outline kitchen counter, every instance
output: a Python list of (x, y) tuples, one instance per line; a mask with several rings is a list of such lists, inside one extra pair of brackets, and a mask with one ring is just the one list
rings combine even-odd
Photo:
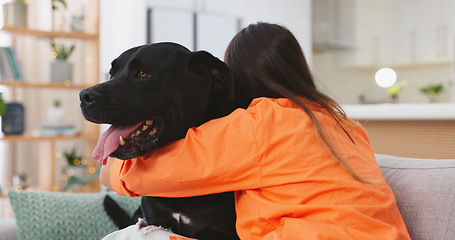
[(428, 158), (455, 158), (455, 103), (412, 104), (399, 103), (397, 104), (381, 104), (349, 105), (342, 105), (348, 117), (359, 122), (366, 130), (370, 140), (373, 150), (378, 153), (407, 157)]
[(455, 120), (455, 103), (433, 103), (429, 104), (415, 103), (399, 103), (395, 104), (387, 103), (382, 104), (352, 104), (342, 105), (348, 117), (354, 120)]

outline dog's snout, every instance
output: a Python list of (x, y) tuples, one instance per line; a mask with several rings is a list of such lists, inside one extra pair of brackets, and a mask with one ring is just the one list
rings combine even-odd
[(80, 97), (81, 104), (86, 105), (94, 103), (99, 100), (100, 96), (100, 94), (96, 91), (93, 90), (89, 88), (81, 91), (79, 95)]

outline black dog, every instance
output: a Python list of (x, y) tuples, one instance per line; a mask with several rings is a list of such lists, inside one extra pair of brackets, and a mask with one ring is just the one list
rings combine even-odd
[[(183, 138), (189, 128), (198, 126), (212, 119), (222, 117), (232, 112), (236, 107), (233, 90), (233, 83), (227, 66), (221, 61), (205, 51), (192, 52), (182, 46), (172, 43), (159, 43), (136, 47), (126, 51), (113, 61), (110, 72), (111, 80), (80, 91), (81, 108), (85, 118), (95, 123), (107, 123), (113, 126), (101, 137), (94, 155), (98, 163), (102, 163), (109, 156), (125, 160), (141, 156), (154, 149), (175, 140)], [(189, 237), (201, 239), (239, 239), (235, 230), (235, 209), (233, 192), (187, 198), (170, 198), (142, 197), (142, 213), (147, 224), (165, 227), (176, 233)]]

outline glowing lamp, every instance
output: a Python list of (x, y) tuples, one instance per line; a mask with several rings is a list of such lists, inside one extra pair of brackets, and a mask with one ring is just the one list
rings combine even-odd
[(397, 74), (396, 73), (393, 69), (389, 68), (382, 68), (377, 71), (375, 75), (375, 80), (377, 84), (381, 87), (386, 88), (393, 86), (396, 82), (397, 78)]

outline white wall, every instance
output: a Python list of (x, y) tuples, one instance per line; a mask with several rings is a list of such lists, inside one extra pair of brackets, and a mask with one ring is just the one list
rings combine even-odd
[(145, 44), (146, 40), (146, 0), (131, 0), (127, 1), (119, 0), (101, 0), (100, 3), (100, 67), (101, 74), (100, 79), (105, 80), (106, 75), (109, 71), (112, 61), (124, 51), (132, 47)]
[(175, 0), (171, 1), (163, 0), (132, 0), (128, 1), (114, 0), (102, 0), (101, 11), (101, 65), (102, 72), (107, 73), (109, 69), (111, 61), (123, 51), (131, 47), (145, 43), (146, 39), (146, 14), (145, 9), (148, 7), (163, 7), (176, 8), (200, 12), (231, 15), (240, 19), (241, 28), (258, 21), (264, 21), (282, 24), (289, 28), (295, 35), (300, 42), (310, 63), (312, 55), (311, 40), (311, 0), (303, 0), (299, 1), (291, 0), (284, 0), (280, 1), (270, 0), (233, 0), (229, 1), (217, 0)]
[[(197, 10), (230, 14), (238, 16), (241, 20), (241, 28), (245, 27), (252, 23), (259, 21), (262, 21), (281, 24), (289, 28), (294, 34), (299, 41), (309, 62), (311, 63), (312, 53), (311, 9), (311, 0), (302, 0), (298, 1), (292, 0), (282, 0), (278, 1), (274, 0), (233, 0), (229, 1), (217, 0), (209, 0), (205, 1), (199, 1), (205, 4), (199, 4)], [(153, 0), (148, 1), (155, 2)]]
[[(455, 61), (452, 61), (452, 67), (451, 84), (452, 86), (451, 91), (452, 100), (450, 101), (455, 102), (455, 66)], [(455, 55), (455, 24), (453, 24), (452, 27), (452, 32), (454, 33), (451, 43), (454, 50), (454, 57)], [(448, 9), (452, 9), (452, 12), (455, 12), (455, 4), (452, 4), (452, 7)]]

